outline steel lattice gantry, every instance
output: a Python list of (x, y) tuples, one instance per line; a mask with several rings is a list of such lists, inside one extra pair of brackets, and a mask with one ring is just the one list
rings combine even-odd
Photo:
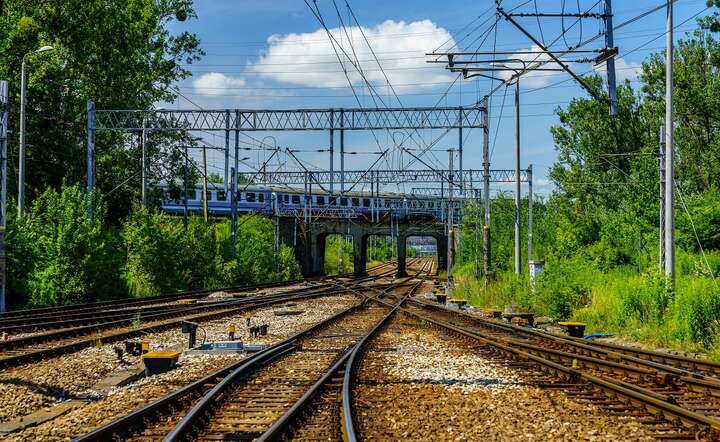
[(90, 129), (96, 131), (140, 131), (146, 129), (169, 131), (222, 131), (230, 129), (244, 131), (291, 131), (314, 130), (375, 130), (481, 128), (483, 127), (482, 113), (486, 110), (481, 106), (465, 108), (461, 107), (376, 108), (270, 110), (97, 110), (91, 102), (88, 106), (88, 114), (92, 114)]
[[(344, 170), (345, 178), (349, 181), (364, 184), (378, 183), (382, 185), (405, 183), (446, 183), (451, 182), (459, 188), (462, 183), (482, 183), (484, 179), (484, 171), (470, 169), (461, 171), (457, 170), (452, 171), (453, 178), (449, 180), (450, 170), (426, 169), (416, 169), (414, 170)], [(312, 182), (322, 185), (340, 181), (340, 171), (314, 171), (247, 172), (238, 173), (239, 177), (249, 183), (263, 183), (283, 185), (297, 185)], [(498, 183), (510, 183), (515, 182), (515, 170), (490, 170), (490, 181)], [(521, 170), (520, 177), (521, 182), (528, 182), (530, 173), (526, 170)]]
[(337, 129), (341, 134), (341, 162), (343, 146), (343, 132), (347, 130), (397, 130), (446, 129), (483, 128), (487, 137), (487, 107), (485, 101), (473, 107), (423, 107), (401, 108), (363, 108), (256, 110), (237, 109), (203, 110), (118, 110), (96, 109), (94, 102), (89, 101), (87, 107), (87, 189), (94, 188), (95, 131), (141, 132), (146, 130), (155, 131), (225, 131), (226, 149), (225, 183), (228, 182), (228, 160), (230, 148), (230, 132), (234, 132), (237, 150), (238, 133), (244, 131), (330, 131), (331, 135)]

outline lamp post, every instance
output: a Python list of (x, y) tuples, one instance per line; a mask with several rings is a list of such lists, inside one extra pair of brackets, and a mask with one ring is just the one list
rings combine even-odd
[(22, 59), (21, 70), (21, 89), (20, 112), (20, 135), (19, 158), (18, 187), (18, 217), (22, 217), (24, 212), (25, 200), (25, 161), (26, 139), (26, 131), (25, 127), (26, 113), (26, 60), (28, 56), (35, 54), (55, 50), (52, 46), (46, 45), (34, 51), (25, 54)]

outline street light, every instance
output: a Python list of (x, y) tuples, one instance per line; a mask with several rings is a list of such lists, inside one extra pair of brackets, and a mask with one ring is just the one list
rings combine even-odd
[(19, 159), (18, 195), (18, 217), (21, 218), (24, 212), (25, 200), (25, 159), (26, 137), (25, 123), (26, 115), (26, 58), (31, 55), (54, 50), (52, 46), (46, 45), (34, 51), (25, 54), (22, 59), (21, 70), (21, 91), (20, 114), (20, 136)]

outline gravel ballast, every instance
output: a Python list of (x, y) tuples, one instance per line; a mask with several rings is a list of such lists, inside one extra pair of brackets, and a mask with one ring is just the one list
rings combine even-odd
[[(43, 432), (44, 437), (56, 433), (63, 436), (59, 440), (84, 432), (165, 394), (173, 389), (197, 379), (244, 356), (236, 355), (208, 356), (188, 353), (181, 355), (179, 368), (163, 375), (150, 377), (117, 389), (106, 391), (97, 391), (93, 388), (103, 379), (115, 372), (132, 367), (140, 368), (140, 358), (125, 354), (121, 363), (114, 349), (115, 345), (108, 344), (97, 348), (91, 348), (25, 366), (3, 371), (0, 375), (0, 394), (4, 399), (0, 404), (0, 422), (6, 422), (51, 406), (63, 400), (74, 398), (87, 398), (95, 402), (18, 434), (18, 437), (35, 435), (37, 431)], [(317, 298), (266, 307), (252, 312), (251, 325), (269, 324), (268, 334), (251, 339), (246, 326), (246, 316), (242, 314), (203, 323), (198, 331), (198, 341), (202, 341), (206, 334), (208, 341), (227, 340), (228, 324), (236, 324), (236, 339), (249, 344), (272, 344), (359, 302), (357, 297), (348, 295)], [(183, 335), (179, 329), (149, 334), (143, 338), (151, 343), (151, 350), (181, 350), (187, 347), (187, 335)], [(298, 315), (275, 316), (275, 311), (290, 308), (304, 312)], [(127, 407), (136, 402), (137, 406)]]

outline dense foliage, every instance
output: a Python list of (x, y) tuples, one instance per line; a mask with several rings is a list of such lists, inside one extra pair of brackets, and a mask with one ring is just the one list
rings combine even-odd
[[(27, 214), (19, 222), (13, 217), (8, 234), (9, 303), (11, 307), (61, 305), (130, 296), (149, 296), (181, 290), (211, 288), (299, 278), (299, 267), (290, 248), (282, 244), (276, 262), (273, 246), (273, 232), (271, 222), (264, 217), (251, 215), (239, 218), (236, 257), (232, 256), (229, 220), (205, 224), (201, 216), (190, 216), (186, 230), (182, 219), (136, 207), (120, 227), (109, 226), (103, 220), (104, 205), (81, 192), (78, 186), (64, 187), (59, 193), (49, 189), (33, 202)], [(92, 205), (94, 216), (89, 219), (88, 210)]]
[[(641, 88), (633, 89), (628, 81), (618, 87), (619, 116), (609, 116), (606, 104), (589, 98), (574, 98), (568, 106), (556, 110), (560, 123), (551, 129), (558, 157), (549, 174), (557, 189), (545, 200), (534, 204), (534, 259), (545, 259), (545, 271), (532, 285), (526, 277), (518, 279), (512, 273), (513, 201), (501, 195), (492, 201), (492, 245), (495, 282), (487, 286), (475, 277), (477, 256), (482, 256), (482, 246), (477, 236), (482, 208), (469, 208), (463, 229), (463, 252), (461, 256), (460, 289), (478, 304), (499, 307), (511, 304), (559, 319), (572, 317), (588, 322), (592, 330), (614, 331), (666, 345), (695, 343), (720, 355), (720, 294), (715, 278), (720, 268), (720, 102), (720, 42), (710, 30), (713, 17), (700, 20), (698, 29), (678, 42), (674, 56), (676, 131), (676, 222), (678, 277), (675, 291), (668, 291), (658, 264), (659, 175), (658, 170), (659, 131), (664, 121), (665, 70), (663, 53), (650, 56), (640, 71)], [(601, 93), (605, 93), (600, 77), (588, 80)], [(523, 263), (527, 262), (526, 247), (523, 243)]]
[[(86, 107), (88, 100), (94, 100), (99, 108), (146, 109), (155, 103), (172, 101), (176, 94), (171, 85), (191, 74), (185, 66), (199, 59), (202, 54), (197, 36), (186, 31), (172, 36), (165, 27), (171, 21), (196, 17), (190, 0), (4, 0), (0, 17), (0, 78), (10, 82), (10, 134), (18, 134), (21, 60), (26, 56), (27, 68), (27, 197), (31, 200), (49, 187), (59, 189), (62, 183), (79, 183), (85, 180)], [(107, 192), (135, 173), (141, 158), (136, 135), (125, 137), (104, 133), (98, 135), (96, 158), (97, 185)], [(153, 162), (153, 176), (178, 175), (181, 154), (163, 144), (159, 136), (154, 134), (148, 148), (154, 158), (162, 161)], [(108, 197), (108, 216), (114, 221), (126, 216), (139, 191), (137, 186), (121, 186)], [(9, 161), (9, 194), (17, 195), (17, 161)], [(18, 158), (18, 143), (9, 143), (9, 158)], [(26, 55), (44, 45), (52, 45), (55, 51)]]

